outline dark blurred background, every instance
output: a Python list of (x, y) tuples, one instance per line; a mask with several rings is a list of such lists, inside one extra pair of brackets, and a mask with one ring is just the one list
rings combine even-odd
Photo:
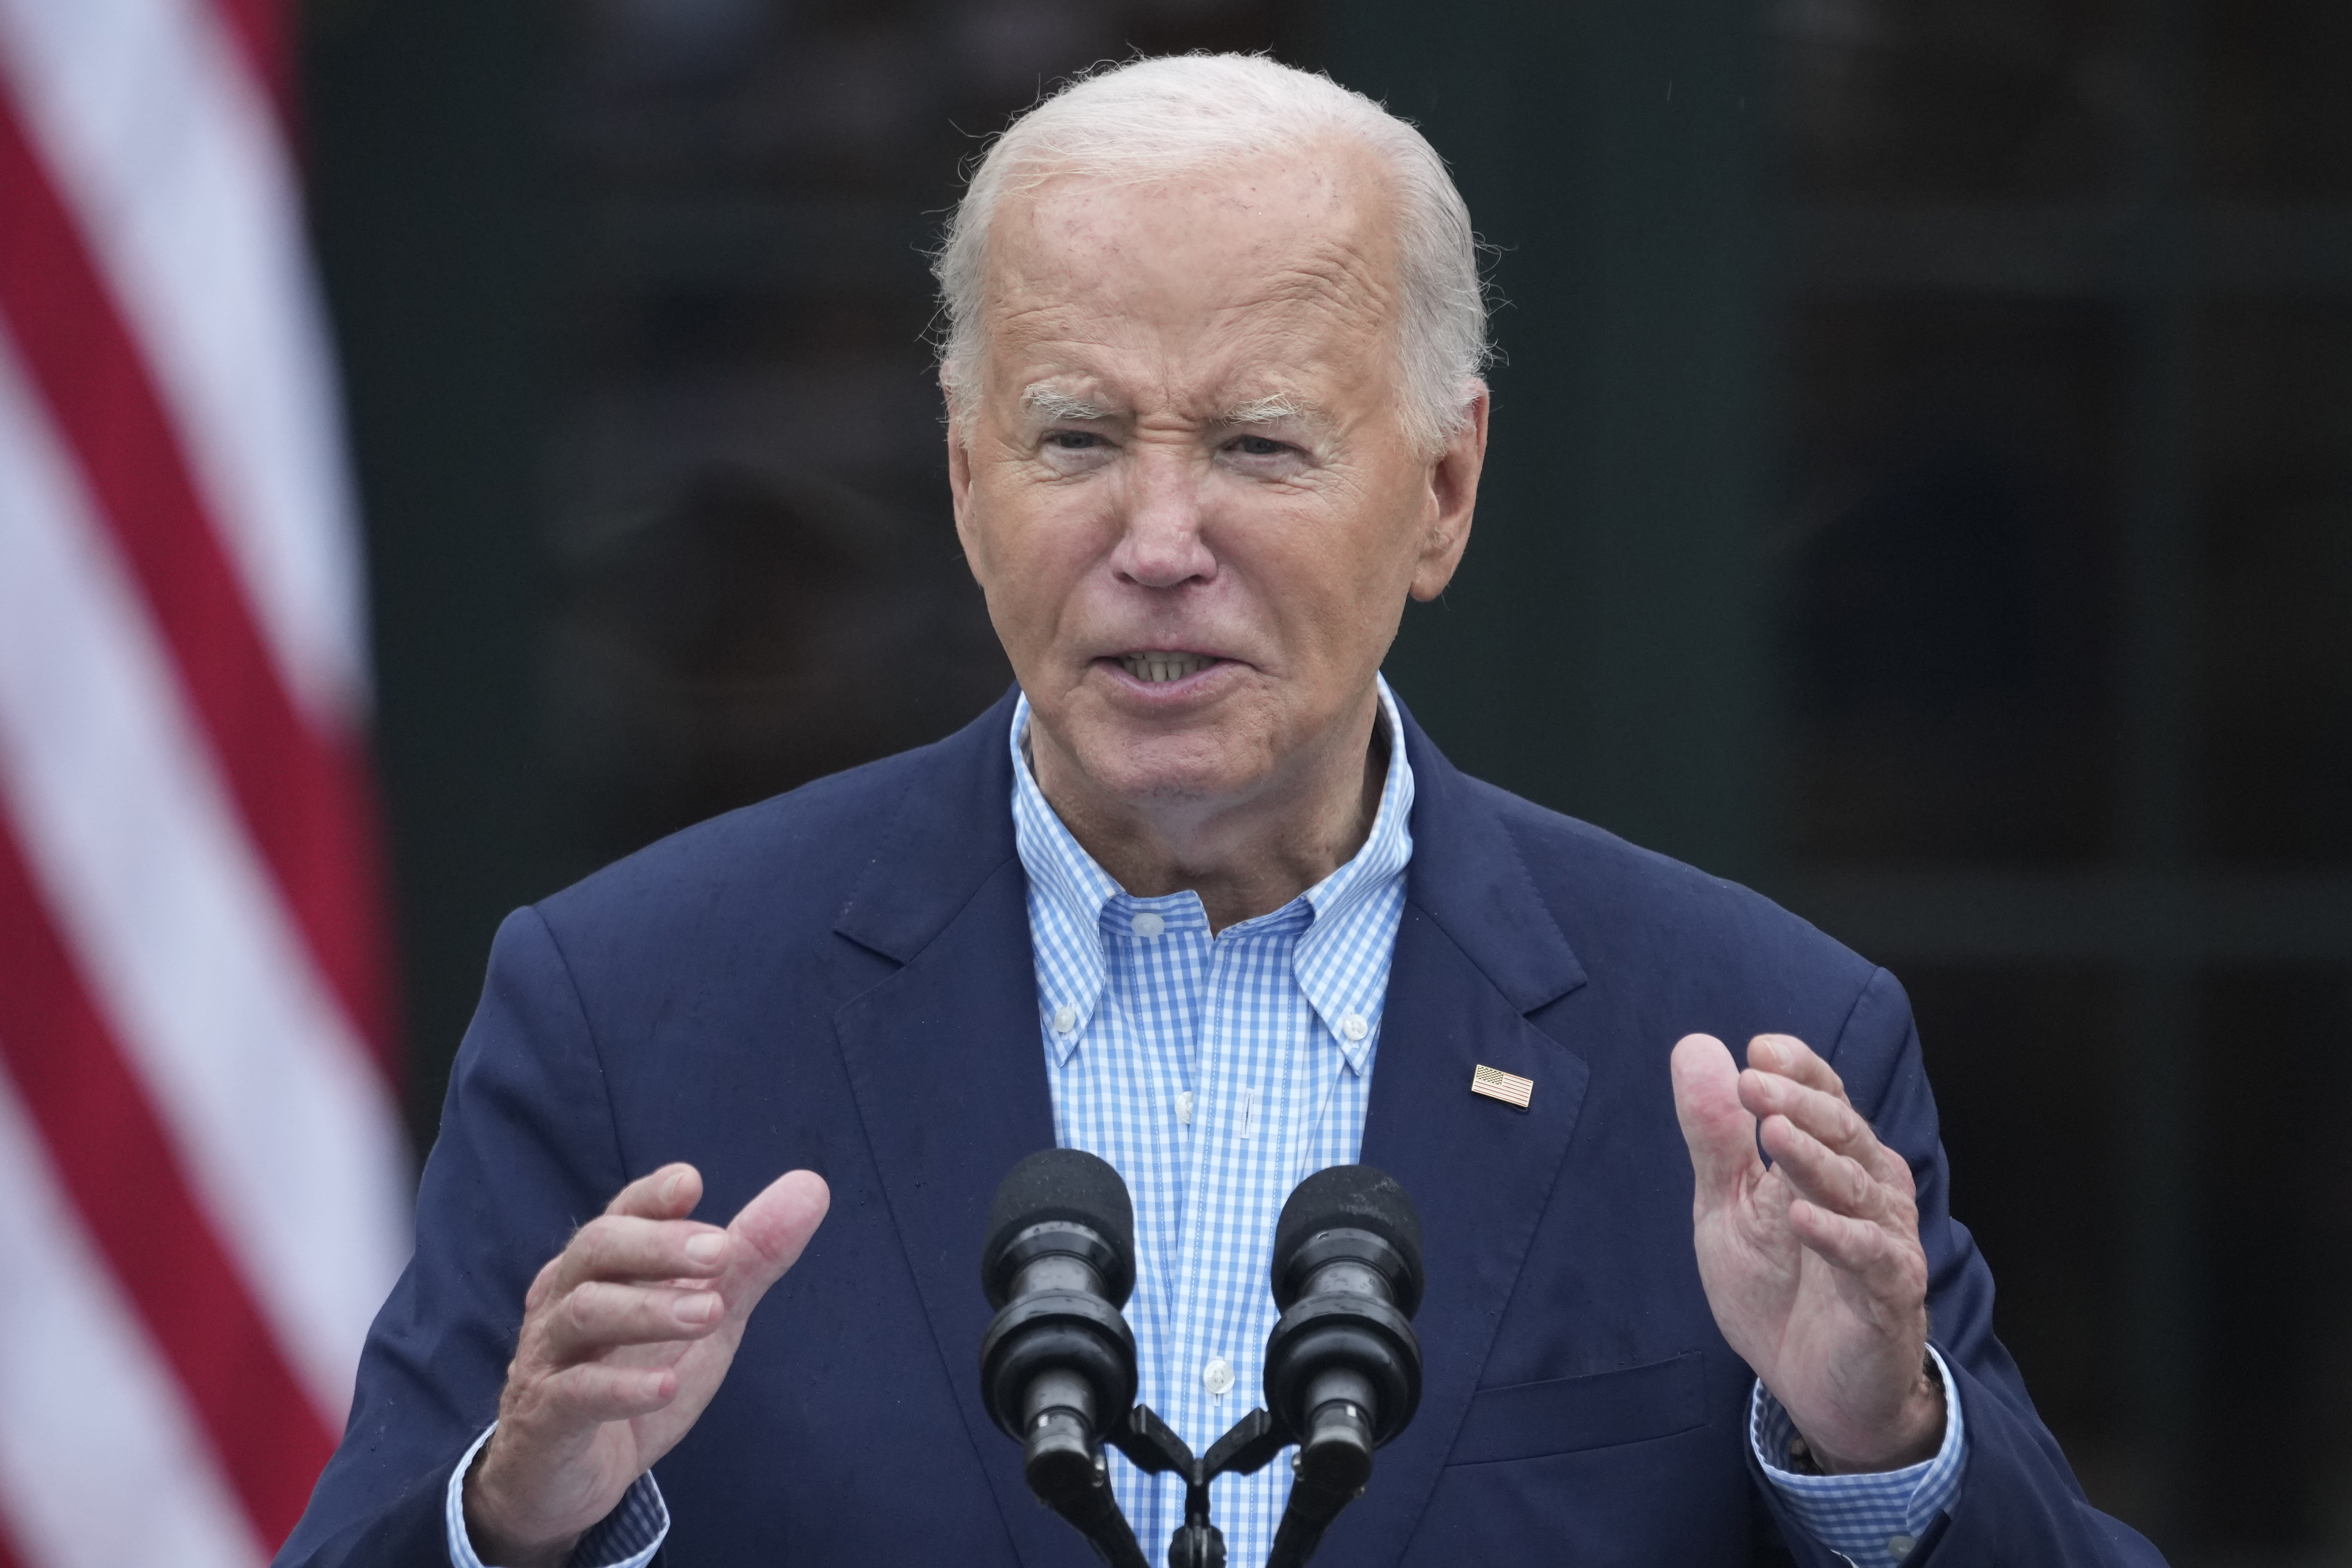
[(313, 215), (338, 328), (370, 531), (383, 767), (402, 907), (414, 1127), (425, 1141), (500, 915), (671, 828), (959, 725), (1009, 679), (953, 542), (925, 333), (932, 309), (923, 253), (981, 141), (1062, 73), (1136, 49), (1265, 48), (1380, 97), (1428, 130), (1497, 251), (1494, 447), (1473, 550), (1454, 590), (1408, 616), (1391, 679), (1455, 761), (1528, 795), (1771, 892), (1910, 984), (1957, 1168), (1954, 1199), (2003, 1284), (2000, 1326), (2093, 1496), (2192, 1565), (2352, 1563), (2352, 1170), (2329, 1133), (2352, 1094), (2346, 1023), (2352, 921), (2352, 10), (2338, 0), (310, 0), (304, 67)]

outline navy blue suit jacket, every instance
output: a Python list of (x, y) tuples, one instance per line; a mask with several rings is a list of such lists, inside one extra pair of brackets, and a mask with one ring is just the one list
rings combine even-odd
[[(673, 1564), (1088, 1564), (1082, 1539), (1025, 1493), (1016, 1449), (982, 1413), (975, 1368), (987, 1310), (976, 1270), (986, 1206), (1001, 1174), (1054, 1137), (1020, 866), (1009, 812), (1008, 700), (959, 735), (694, 827), (509, 918), (499, 933), (419, 1194), (416, 1254), (372, 1330), (348, 1430), (280, 1563), (414, 1565), (445, 1561), (442, 1497), (455, 1461), (493, 1415), (528, 1282), (625, 1183), (672, 1160), (697, 1163), (708, 1183), (700, 1216), (720, 1223), (783, 1170), (810, 1166), (831, 1184), (830, 1217), (752, 1319), (730, 1375), (696, 1428), (656, 1469), (676, 1521), (665, 1553)], [(1916, 1172), (1937, 1342), (1956, 1372), (1972, 1449), (1958, 1508), (1914, 1556), (1943, 1564), (2153, 1563), (2145, 1542), (2089, 1509), (1991, 1329), (1992, 1281), (1967, 1231), (1951, 1218), (1935, 1111), (1905, 997), (1892, 978), (1759, 897), (1511, 796), (1454, 770), (1407, 719), (1415, 842), (1361, 1152), (1414, 1195), (1427, 1240), (1424, 1401), (1318, 1556), (1346, 1565), (1542, 1562), (1592, 1565), (1835, 1562), (1782, 1518), (1745, 1438), (1751, 1374), (1717, 1333), (1693, 1259), (1691, 1170), (1672, 1108), (1667, 1054), (1684, 1033), (1793, 1032), (1828, 1055), (1863, 1110)], [(1467, 1091), (1481, 1062), (1534, 1080), (1527, 1112)]]

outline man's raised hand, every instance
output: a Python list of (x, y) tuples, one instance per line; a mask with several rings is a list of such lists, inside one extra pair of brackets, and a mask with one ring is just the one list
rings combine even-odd
[(1693, 1034), (1676, 1043), (1671, 1062), (1675, 1105), (1695, 1170), (1695, 1243), (1703, 1286), (1720, 1331), (1790, 1415), (1822, 1469), (1830, 1472), (1891, 1470), (1931, 1458), (1941, 1442), (1946, 1414), (1940, 1380), (1924, 1370), (1927, 1267), (1918, 1236), (1915, 1187), (1906, 1161), (1882, 1144), (1849, 1100), (1836, 1073), (1802, 1042), (1788, 1036), (1761, 1035), (1750, 1043), (1748, 1071), (1738, 1071), (1722, 1041)]
[(564, 1563), (581, 1536), (615, 1507), (632, 1484), (691, 1428), (724, 1379), (752, 1308), (797, 1258), (826, 1211), (830, 1195), (823, 1180), (809, 1171), (789, 1172), (751, 1200), (725, 1229), (687, 1219), (703, 1193), (699, 1173), (683, 1163), (667, 1165), (629, 1184), (541, 1271), (530, 1289), (495, 1431), (464, 1485), (467, 1535), (483, 1563), (505, 1568)]

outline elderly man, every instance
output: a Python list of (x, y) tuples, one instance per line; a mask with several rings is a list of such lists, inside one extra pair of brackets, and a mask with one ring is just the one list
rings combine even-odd
[[(1035, 1505), (980, 1402), (978, 1254), (989, 1190), (1022, 1154), (1057, 1142), (1108, 1158), (1134, 1192), (1142, 1394), (1198, 1450), (1256, 1401), (1274, 1216), (1305, 1174), (1360, 1157), (1395, 1174), (1417, 1200), (1428, 1242), (1422, 1408), (1322, 1548), (1329, 1563), (2150, 1563), (2145, 1542), (2088, 1509), (1990, 1330), (1990, 1279), (1945, 1204), (1945, 1168), (1906, 1005), (1892, 979), (1759, 899), (1463, 777), (1438, 754), (1377, 675), (1406, 600), (1441, 592), (1466, 544), (1487, 428), (1484, 314), (1466, 212), (1428, 144), (1367, 100), (1260, 58), (1189, 57), (1103, 71), (1037, 107), (1000, 140), (976, 174), (939, 263), (950, 332), (942, 361), (956, 522), (1019, 689), (960, 735), (681, 834), (507, 921), (423, 1184), (416, 1256), (372, 1334), (349, 1432), (282, 1562), (641, 1564), (664, 1546), (692, 1563), (1084, 1563), (1081, 1539)], [(1216, 1483), (1216, 1512), (1238, 1564), (1264, 1562), (1290, 1478), (1281, 1464)], [(1113, 1484), (1151, 1554), (1181, 1518), (1181, 1484), (1117, 1465)]]

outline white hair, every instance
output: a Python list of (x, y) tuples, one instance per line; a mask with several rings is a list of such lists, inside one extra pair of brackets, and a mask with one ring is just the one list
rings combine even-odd
[(939, 373), (952, 412), (969, 415), (985, 348), (982, 320), (989, 230), (1003, 196), (1064, 174), (1136, 180), (1162, 179), (1278, 152), (1345, 139), (1371, 150), (1394, 183), (1402, 310), (1397, 345), (1403, 421), (1416, 445), (1433, 452), (1464, 426), (1490, 353), (1476, 244), (1466, 207), (1438, 154), (1418, 130), (1366, 96), (1262, 56), (1198, 53), (1112, 65), (1075, 79), (1022, 115), (992, 144), (972, 174), (933, 263), (944, 319)]

